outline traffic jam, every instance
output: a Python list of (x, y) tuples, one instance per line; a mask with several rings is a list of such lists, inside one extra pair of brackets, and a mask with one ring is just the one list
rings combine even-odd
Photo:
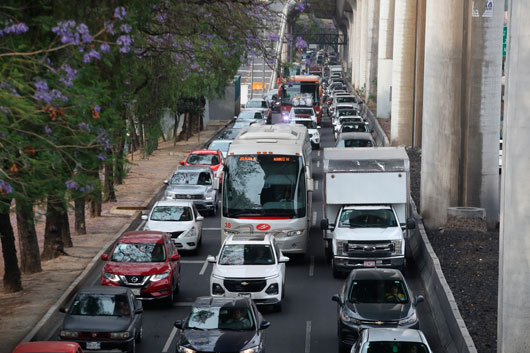
[[(290, 305), (305, 294), (295, 289), (295, 267), (315, 259), (309, 251), (321, 254), (335, 293), (326, 297), (326, 304), (337, 308), (327, 313), (334, 343), (326, 351), (377, 353), (432, 352), (425, 335), (420, 329), (419, 310), (425, 297), (416, 293), (408, 281), (406, 241), (416, 224), (409, 212), (410, 184), (410, 164), (405, 148), (376, 146), (372, 124), (363, 118), (364, 103), (347, 85), (341, 65), (337, 65), (337, 55), (331, 48), (307, 50), (275, 89), (248, 101), (231, 126), (218, 133), (204, 149), (190, 151), (167, 181), (162, 199), (143, 215), (141, 228), (122, 235), (108, 254), (101, 255), (101, 272), (95, 285), (82, 288), (66, 307), (59, 309), (65, 315), (54, 342), (46, 342), (54, 352), (74, 352), (120, 350), (126, 352), (234, 352), (249, 353), (293, 351), (277, 347), (286, 336), (275, 337), (272, 331), (275, 325), (291, 315)], [(190, 278), (187, 268), (193, 264), (202, 265), (200, 276), (209, 274), (206, 286), (198, 283), (203, 277)], [(37, 341), (18, 345), (14, 352), (41, 352)], [(155, 330), (165, 344), (163, 349), (151, 347), (149, 341)], [(184, 293), (188, 286), (197, 286), (202, 292), (193, 298)], [(173, 323), (168, 336), (168, 327), (158, 328), (165, 319)], [(322, 202), (318, 204), (319, 220), (315, 218), (317, 208), (316, 193), (322, 194)], [(310, 288), (320, 286), (314, 276)], [(309, 352), (307, 343), (298, 350)], [(308, 66), (305, 59), (316, 64)]]

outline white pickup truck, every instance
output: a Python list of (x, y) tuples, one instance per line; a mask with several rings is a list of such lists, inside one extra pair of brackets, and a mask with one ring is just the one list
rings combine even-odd
[(326, 259), (332, 263), (333, 275), (338, 277), (356, 268), (373, 267), (404, 269), (405, 264), (405, 242), (408, 237), (408, 230), (415, 228), (414, 218), (408, 218), (410, 190), (409, 173), (409, 160), (404, 147), (379, 147), (374, 149), (352, 148), (324, 148), (324, 191), (325, 213), (321, 223), (321, 228), (324, 232)]

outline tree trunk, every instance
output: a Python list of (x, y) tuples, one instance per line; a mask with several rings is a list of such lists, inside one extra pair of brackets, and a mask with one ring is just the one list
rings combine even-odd
[[(4, 262), (4, 271), (3, 284), (5, 292), (17, 292), (22, 290), (21, 277), (20, 269), (18, 263), (13, 230), (10, 220), (9, 209), (8, 207), (0, 207), (0, 237)], [(9, 205), (11, 200), (9, 199), (0, 200), (8, 205)]]
[(67, 255), (64, 250), (63, 234), (62, 233), (63, 222), (62, 211), (63, 207), (62, 200), (54, 200), (48, 197), (47, 205), (44, 246), (41, 256), (41, 261), (50, 260), (58, 257), (62, 255)]
[(64, 200), (61, 202), (62, 206), (61, 215), (62, 219), (61, 226), (61, 235), (63, 243), (66, 248), (71, 247), (73, 247), (73, 244), (71, 236), (67, 205), (65, 201)]
[(79, 198), (74, 201), (75, 214), (74, 212), (75, 219), (74, 224), (75, 222), (75, 234), (78, 235), (82, 235), (88, 233), (86, 232), (85, 209), (85, 199), (83, 198)]
[(40, 259), (38, 241), (35, 226), (33, 203), (19, 199), (16, 202), (16, 213), (18, 234), (21, 262), (21, 270), (26, 274), (41, 272), (42, 270)]
[(180, 121), (180, 115), (178, 111), (176, 111), (174, 117), (174, 127), (173, 132), (174, 144), (174, 148), (176, 145), (177, 140), (178, 142), (178, 128)]
[(107, 159), (105, 164), (104, 175), (104, 197), (103, 202), (109, 202), (107, 201), (117, 202), (114, 187), (114, 173), (113, 169), (114, 167), (113, 162), (112, 153), (107, 153)]
[(130, 133), (132, 148), (131, 152), (132, 152), (136, 151), (139, 147), (138, 135), (136, 133), (136, 127), (133, 119), (131, 115), (129, 114), (128, 120), (129, 118)]
[[(92, 218), (101, 216), (102, 206), (102, 198), (101, 191), (99, 187), (96, 187), (96, 190), (93, 191), (91, 195), (90, 206), (90, 215)], [(99, 170), (95, 170), (90, 172), (94, 177), (94, 178), (99, 179)]]
[(115, 169), (114, 178), (114, 184), (119, 185), (123, 184), (124, 176), (124, 157), (123, 159), (124, 151), (124, 145), (125, 141), (123, 137), (120, 136), (117, 140), (118, 140), (118, 143), (115, 155), (114, 164)]
[(185, 140), (187, 141), (189, 138), (189, 133), (188, 129), (189, 125), (189, 117), (190, 113), (189, 112), (185, 112), (184, 114), (184, 118), (181, 132), (180, 132), (178, 140), (180, 141)]

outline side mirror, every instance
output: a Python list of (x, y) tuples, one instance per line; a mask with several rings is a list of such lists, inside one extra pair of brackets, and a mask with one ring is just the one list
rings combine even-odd
[(173, 254), (170, 259), (172, 260), (170, 261), (176, 261), (180, 260), (180, 254)]
[(285, 256), (281, 256), (279, 259), (280, 264), (281, 263), (284, 263), (289, 262), (290, 258)]
[(220, 182), (219, 178), (214, 178), (213, 181), (213, 187), (215, 190), (219, 190), (219, 186)]
[(179, 328), (177, 329), (182, 329), (183, 327), (183, 322), (182, 320), (178, 320), (174, 322), (174, 327)]
[(415, 229), (416, 227), (416, 223), (414, 218), (409, 218), (407, 219), (406, 228), (409, 229)]
[(329, 221), (326, 217), (326, 219), (322, 219), (320, 223), (320, 226), (321, 230), (328, 230), (329, 228)]
[(136, 314), (140, 314), (144, 312), (143, 308), (136, 308), (134, 312)]
[(322, 127), (317, 125), (317, 129), (322, 129), (320, 128)]
[(420, 303), (424, 301), (424, 297), (422, 295), (418, 295), (417, 297), (416, 295), (416, 304)]
[(60, 307), (59, 310), (59, 312), (63, 313), (67, 313), (68, 311), (68, 309), (63, 307)]
[(179, 162), (180, 165), (184, 165), (186, 163), (183, 161), (179, 161)]
[(204, 219), (204, 217), (200, 215), (196, 217), (196, 221), (203, 221)]
[(108, 259), (108, 254), (102, 254), (100, 258), (102, 259), (100, 260), (107, 261)]
[(142, 220), (148, 220), (148, 215), (146, 215), (142, 214), (141, 217)]
[(336, 294), (332, 296), (331, 300), (338, 303), (340, 305), (342, 305), (343, 304), (340, 295)]
[(168, 181), (167, 179), (162, 182), (167, 185), (169, 184), (169, 179)]
[(207, 257), (207, 261), (210, 263), (215, 263), (216, 261), (216, 257), (211, 255), (208, 255)]
[(270, 327), (270, 322), (268, 321), (262, 321), (260, 325), (260, 329), (268, 329), (266, 328)]

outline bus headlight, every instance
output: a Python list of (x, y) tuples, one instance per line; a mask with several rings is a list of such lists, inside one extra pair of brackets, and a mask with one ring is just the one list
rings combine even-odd
[(298, 230), (288, 231), (286, 234), (287, 237), (295, 236), (299, 236), (303, 234), (304, 232), (303, 228), (302, 230)]

